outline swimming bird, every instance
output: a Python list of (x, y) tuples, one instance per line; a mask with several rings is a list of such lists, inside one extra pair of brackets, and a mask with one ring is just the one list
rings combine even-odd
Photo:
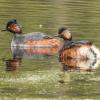
[(44, 33), (38, 32), (33, 32), (25, 34), (21, 34), (24, 32), (22, 32), (22, 28), (18, 23), (16, 19), (11, 19), (13, 20), (8, 21), (5, 29), (1, 31), (8, 31), (12, 33), (13, 35), (12, 42), (11, 43), (11, 47), (21, 47), (25, 48), (26, 47), (54, 47), (59, 48), (60, 44), (60, 41)]
[(100, 52), (99, 48), (97, 48), (94, 44), (89, 41), (84, 40), (78, 41), (76, 41), (72, 39), (72, 35), (70, 31), (65, 27), (63, 27), (59, 29), (57, 37), (59, 37), (63, 39), (64, 41), (64, 43), (62, 47), (59, 52), (59, 60), (62, 62), (66, 60), (67, 59), (76, 59), (74, 58), (79, 59), (95, 59), (100, 58)]

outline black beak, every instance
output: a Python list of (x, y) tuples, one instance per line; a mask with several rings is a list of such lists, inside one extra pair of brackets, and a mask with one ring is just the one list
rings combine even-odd
[(2, 29), (4, 30), (0, 30), (3, 31), (8, 31), (6, 29)]
[(59, 37), (59, 35), (55, 35), (52, 37)]
[(53, 36), (56, 37), (62, 38), (63, 36), (60, 34), (56, 35)]

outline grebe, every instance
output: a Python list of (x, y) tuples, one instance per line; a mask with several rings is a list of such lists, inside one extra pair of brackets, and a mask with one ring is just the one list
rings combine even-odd
[(24, 47), (22, 48), (27, 47), (55, 47), (59, 48), (60, 44), (60, 41), (52, 37), (47, 35), (47, 34), (39, 32), (34, 32), (26, 34), (22, 34), (22, 29), (20, 25), (18, 24), (16, 19), (13, 19), (9, 21), (8, 22), (6, 26), (6, 29), (1, 31), (8, 31), (12, 33), (13, 33), (13, 39), (12, 37), (11, 47)]
[(99, 48), (98, 48), (90, 42), (89, 41), (81, 40), (83, 41), (78, 41), (72, 40), (72, 36), (70, 32), (67, 28), (64, 27), (59, 29), (57, 37), (63, 38), (64, 42), (64, 43), (60, 51), (59, 52), (59, 59), (61, 62), (65, 61), (65, 60), (70, 58), (71, 59), (77, 58), (82, 59), (95, 59), (100, 58), (100, 52)]

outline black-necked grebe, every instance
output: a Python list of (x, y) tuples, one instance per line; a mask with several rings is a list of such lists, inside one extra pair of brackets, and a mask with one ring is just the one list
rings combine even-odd
[(100, 52), (99, 48), (98, 48), (90, 42), (89, 41), (81, 40), (83, 41), (78, 41), (72, 40), (72, 36), (68, 29), (64, 27), (60, 29), (59, 28), (58, 35), (57, 36), (64, 39), (64, 44), (62, 48), (59, 53), (59, 57), (60, 61), (64, 62), (63, 61), (63, 60), (71, 58), (71, 59), (75, 58), (84, 59), (95, 59), (100, 58)]
[(60, 41), (52, 37), (47, 35), (47, 34), (39, 32), (34, 32), (26, 34), (23, 34), (22, 36), (22, 29), (20, 25), (19, 25), (15, 19), (14, 19), (12, 20), (11, 20), (7, 23), (6, 28), (7, 29), (1, 31), (8, 31), (12, 33), (13, 33), (13, 38), (11, 43), (11, 47), (57, 47), (57, 49), (60, 45)]

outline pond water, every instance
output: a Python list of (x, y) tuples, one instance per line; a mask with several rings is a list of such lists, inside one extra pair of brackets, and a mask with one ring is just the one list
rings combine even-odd
[[(99, 60), (97, 60), (98, 65), (98, 69), (94, 71), (88, 71), (90, 72), (76, 70), (68, 71), (67, 71), (58, 59), (58, 52), (56, 52), (52, 55), (50, 56), (42, 54), (38, 54), (36, 51), (33, 55), (33, 53), (27, 50), (21, 50), (19, 49), (11, 51), (11, 47), (10, 47), (12, 36), (12, 34), (8, 32), (0, 32), (0, 100), (55, 100), (63, 100), (84, 99), (99, 100), (100, 96), (100, 69)], [(0, 0), (0, 28), (1, 30), (5, 28), (7, 21), (11, 19), (17, 19), (18, 22), (22, 25), (23, 29), (23, 33), (27, 34), (28, 33), (33, 31), (37, 31), (46, 33), (52, 36), (55, 35), (60, 27), (65, 26), (69, 28), (69, 29), (72, 33), (74, 39), (77, 40), (82, 40), (82, 39), (91, 41), (92, 42), (98, 47), (100, 47), (100, 1), (98, 0), (18, 0), (20, 1), (14, 0)], [(74, 64), (80, 66), (83, 65), (89, 67), (93, 61), (76, 61), (79, 64)], [(20, 56), (23, 58), (21, 59), (12, 59), (13, 55)], [(71, 62), (69, 63), (74, 62), (74, 61), (69, 61)], [(19, 52), (15, 52), (19, 50)]]

